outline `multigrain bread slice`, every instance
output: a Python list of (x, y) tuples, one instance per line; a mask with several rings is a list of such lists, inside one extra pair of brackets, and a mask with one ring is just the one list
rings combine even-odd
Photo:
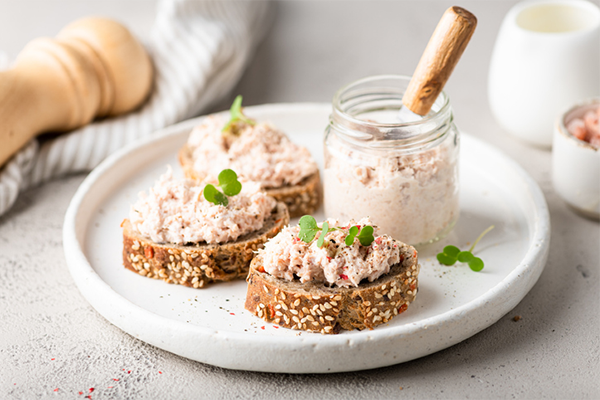
[[(321, 183), (319, 171), (305, 178), (296, 185), (289, 185), (273, 188), (265, 188), (264, 191), (269, 195), (275, 198), (277, 201), (285, 203), (291, 218), (295, 218), (304, 215), (313, 213), (317, 210), (321, 203), (322, 196)], [(193, 168), (194, 163), (192, 153), (192, 149), (186, 144), (180, 150), (178, 154), (179, 162), (184, 172), (186, 178), (198, 181), (202, 179)]]
[(235, 241), (221, 244), (209, 244), (205, 243), (184, 245), (156, 243), (134, 231), (129, 220), (124, 220), (122, 224), (123, 230), (123, 263), (126, 268), (141, 275), (156, 279), (161, 279), (168, 283), (179, 284), (195, 288), (202, 288), (212, 282), (246, 278), (250, 263), (257, 250), (261, 248), (266, 241), (274, 236), (289, 223), (289, 215), (284, 203), (278, 202), (274, 210), (266, 221), (262, 229), (242, 236)]
[(358, 287), (344, 288), (327, 286), (321, 282), (312, 282), (302, 283), (298, 280), (290, 281), (277, 278), (263, 271), (263, 259), (260, 252), (252, 261), (247, 279), (248, 287), (245, 308), (252, 313), (270, 323), (274, 323), (287, 328), (317, 332), (324, 334), (336, 334), (342, 330), (363, 329), (372, 329), (378, 325), (386, 323), (393, 317), (405, 311), (414, 300), (418, 289), (418, 274), (420, 269), (416, 249), (403, 243), (400, 248), (400, 262), (391, 267), (390, 272), (371, 282), (361, 283)]

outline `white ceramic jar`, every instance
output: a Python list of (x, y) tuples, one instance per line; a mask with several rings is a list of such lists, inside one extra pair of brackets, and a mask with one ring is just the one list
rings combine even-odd
[(585, 0), (535, 0), (518, 3), (507, 14), (500, 28), (492, 56), (488, 80), (488, 91), (491, 110), (499, 124), (511, 134), (529, 143), (543, 147), (551, 147), (552, 141), (553, 123), (560, 112), (576, 102), (600, 94), (600, 10), (597, 5)]
[(582, 117), (588, 111), (600, 106), (600, 97), (579, 103), (560, 115), (555, 124), (552, 165), (553, 183), (556, 191), (567, 203), (580, 213), (591, 218), (600, 219), (600, 149), (594, 147), (590, 144), (571, 135), (566, 128), (573, 119)]

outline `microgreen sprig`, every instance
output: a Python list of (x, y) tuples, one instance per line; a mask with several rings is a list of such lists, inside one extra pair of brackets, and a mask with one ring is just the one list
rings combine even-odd
[(454, 265), (458, 261), (468, 264), (471, 270), (478, 272), (484, 268), (484, 261), (473, 255), (473, 251), (478, 242), (482, 239), (485, 234), (486, 234), (495, 227), (492, 225), (482, 232), (468, 251), (461, 251), (458, 247), (451, 245), (444, 247), (443, 251), (437, 254), (437, 258), (440, 263), (446, 265)]
[(227, 133), (234, 133), (232, 127), (236, 122), (242, 122), (250, 125), (254, 125), (255, 121), (245, 116), (243, 113), (241, 105), (242, 103), (242, 96), (238, 95), (235, 99), (230, 109), (230, 119), (227, 123), (222, 130), (222, 132)]
[[(315, 219), (309, 215), (305, 215), (299, 219), (300, 230), (299, 234), (299, 238), (306, 243), (310, 243), (314, 238), (318, 232), (321, 232), (317, 241), (317, 247), (322, 248), (326, 234), (331, 231), (338, 230), (341, 228), (330, 228), (327, 221), (323, 222), (322, 227), (319, 228)], [(373, 231), (373, 227), (368, 225), (361, 228), (357, 225), (349, 227), (349, 232), (345, 239), (346, 246), (351, 246), (354, 242), (354, 240), (357, 236), (362, 246), (369, 246), (374, 240)]]
[(225, 169), (218, 174), (219, 187), (223, 190), (223, 193), (216, 188), (211, 184), (206, 185), (203, 191), (204, 198), (208, 201), (216, 205), (228, 206), (228, 196), (234, 196), (240, 193), (242, 187), (241, 183), (237, 179), (237, 175), (232, 169)]

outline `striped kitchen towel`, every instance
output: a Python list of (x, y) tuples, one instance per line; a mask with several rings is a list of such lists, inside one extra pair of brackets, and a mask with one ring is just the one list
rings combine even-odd
[[(155, 22), (149, 38), (142, 38), (155, 66), (155, 80), (153, 93), (144, 106), (136, 111), (117, 117), (99, 121), (40, 144), (36, 139), (32, 140), (0, 170), (0, 215), (6, 212), (14, 203), (19, 192), (54, 178), (71, 173), (91, 170), (110, 154), (124, 145), (149, 135), (156, 130), (197, 115), (226, 96), (238, 81), (255, 48), (266, 32), (273, 17), (269, 1), (226, 1), (162, 0), (158, 4)], [(7, 69), (11, 63), (0, 52), (0, 69)]]

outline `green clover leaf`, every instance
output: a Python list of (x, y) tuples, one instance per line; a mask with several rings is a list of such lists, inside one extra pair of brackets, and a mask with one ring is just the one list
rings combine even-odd
[(316, 220), (312, 216), (308, 215), (304, 215), (304, 216), (300, 218), (299, 223), (300, 228), (299, 237), (301, 240), (307, 243), (311, 242), (314, 238), (316, 234), (321, 228), (318, 228)]
[(238, 95), (235, 99), (230, 109), (230, 119), (227, 123), (222, 130), (222, 132), (231, 133), (231, 129), (233, 124), (237, 122), (243, 122), (250, 125), (254, 125), (255, 121), (247, 117), (243, 114), (241, 104), (242, 106), (242, 96)]
[(350, 226), (349, 232), (345, 239), (345, 243), (347, 246), (351, 246), (354, 242), (354, 240), (359, 231), (358, 227), (356, 226), (352, 226), (351, 228)]
[(358, 237), (360, 243), (364, 246), (369, 246), (374, 241), (374, 237), (373, 234), (374, 230), (372, 226), (367, 225), (363, 227), (357, 237)]
[(208, 201), (216, 205), (220, 205), (227, 206), (228, 204), (228, 198), (219, 191), (211, 184), (207, 184), (203, 191), (204, 198)]
[(223, 190), (224, 194), (228, 196), (233, 196), (239, 194), (242, 188), (242, 184), (237, 180), (238, 176), (233, 170), (229, 169), (225, 169), (219, 173), (218, 177), (219, 185)]
[(323, 222), (321, 230), (321, 234), (320, 234), (317, 242), (317, 246), (320, 248), (322, 248), (324, 241), (326, 235), (329, 230), (329, 227), (328, 222)]

